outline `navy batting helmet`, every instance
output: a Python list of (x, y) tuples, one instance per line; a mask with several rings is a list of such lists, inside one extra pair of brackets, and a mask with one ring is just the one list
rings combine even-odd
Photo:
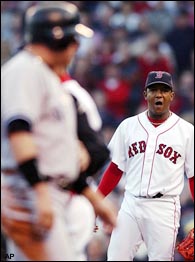
[(84, 25), (80, 23), (79, 13), (78, 9), (74, 4), (67, 2), (57, 2), (53, 3), (48, 1), (47, 4), (33, 6), (28, 9), (25, 15), (24, 20), (24, 43), (43, 43), (51, 49), (57, 51), (62, 50), (67, 47), (68, 44), (75, 40), (75, 38), (78, 34), (87, 37), (92, 37), (94, 31)]

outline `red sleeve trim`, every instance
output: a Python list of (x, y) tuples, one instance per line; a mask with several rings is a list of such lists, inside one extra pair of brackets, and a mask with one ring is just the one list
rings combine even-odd
[(116, 186), (119, 182), (121, 178), (123, 173), (118, 167), (115, 163), (111, 162), (104, 173), (102, 178), (99, 184), (98, 189), (104, 196), (107, 196)]
[(194, 201), (194, 177), (193, 177), (189, 179), (189, 186), (192, 198)]

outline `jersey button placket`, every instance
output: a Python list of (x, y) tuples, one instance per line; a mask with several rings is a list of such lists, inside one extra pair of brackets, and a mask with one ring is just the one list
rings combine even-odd
[(147, 196), (148, 189), (152, 170), (152, 164), (155, 151), (156, 140), (156, 136), (155, 135), (151, 135), (148, 140), (148, 142), (146, 148), (145, 155), (145, 159), (144, 163), (142, 179), (141, 184), (141, 196)]

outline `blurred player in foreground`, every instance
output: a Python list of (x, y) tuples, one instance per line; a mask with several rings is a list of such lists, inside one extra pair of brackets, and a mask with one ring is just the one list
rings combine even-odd
[[(87, 36), (90, 29), (79, 23), (77, 7), (67, 2), (51, 4), (47, 2), (45, 6), (38, 6), (28, 9), (25, 18), (25, 47), (6, 63), (2, 68), (2, 185), (2, 229), (7, 238), (8, 250), (15, 255), (14, 260), (18, 261), (17, 256), (26, 261), (30, 260), (37, 261), (75, 261), (77, 258), (68, 228), (66, 207), (71, 206), (71, 200), (74, 196), (67, 186), (78, 178), (80, 172), (85, 170), (90, 162), (90, 157), (84, 146), (78, 147), (76, 110), (71, 96), (61, 88), (59, 71), (64, 72), (64, 65), (69, 63), (73, 53), (77, 49), (75, 42), (75, 35), (82, 35)], [(107, 212), (105, 216), (108, 223), (115, 225), (115, 218)]]

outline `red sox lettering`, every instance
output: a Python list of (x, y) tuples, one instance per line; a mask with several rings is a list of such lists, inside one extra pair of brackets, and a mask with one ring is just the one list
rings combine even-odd
[(146, 149), (146, 145), (145, 141), (138, 141), (140, 142), (135, 142), (130, 145), (132, 146), (129, 146), (129, 150), (128, 152), (129, 158), (130, 158), (139, 153), (144, 153)]
[[(168, 146), (164, 144), (159, 144), (156, 153), (160, 155), (162, 155), (166, 158), (167, 158), (174, 164), (176, 164), (179, 157), (181, 157), (181, 154), (180, 154), (176, 151), (170, 146)], [(138, 141), (140, 142), (135, 142), (130, 145), (132, 146), (129, 146), (128, 153), (129, 158), (133, 157), (134, 156), (139, 153), (144, 153), (146, 149), (146, 142), (144, 141)]]
[(163, 154), (164, 157), (167, 158), (175, 164), (176, 164), (177, 159), (182, 156), (180, 155), (182, 154), (180, 154), (174, 150), (173, 149), (172, 147), (168, 147), (168, 146), (164, 144), (160, 144), (159, 147), (159, 149), (155, 152), (159, 154)]

